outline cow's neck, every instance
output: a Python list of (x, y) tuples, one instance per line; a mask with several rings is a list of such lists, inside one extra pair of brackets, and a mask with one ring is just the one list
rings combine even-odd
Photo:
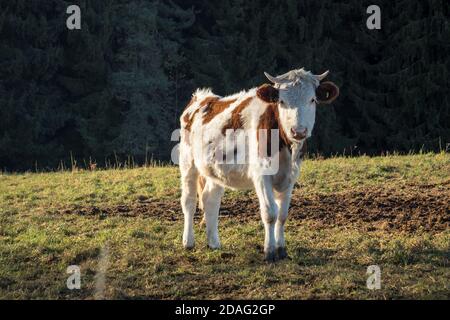
[(292, 177), (295, 182), (300, 172), (300, 166), (303, 158), (306, 153), (306, 140), (305, 140), (300, 144), (296, 143), (291, 145), (291, 177)]
[(292, 154), (292, 147), (293, 145), (291, 141), (289, 140), (285, 130), (281, 122), (279, 115), (279, 103), (273, 103), (268, 107), (273, 109), (272, 110), (275, 119), (276, 125), (276, 127), (271, 129), (277, 129), (279, 130), (280, 142), (280, 151), (283, 147), (287, 147), (290, 153)]

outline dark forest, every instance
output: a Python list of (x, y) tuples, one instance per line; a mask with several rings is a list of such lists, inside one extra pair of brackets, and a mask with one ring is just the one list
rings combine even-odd
[[(211, 87), (218, 94), (225, 95), (267, 83), (263, 73), (280, 74), (294, 68), (304, 67), (316, 74), (330, 69), (329, 79), (340, 86), (341, 95), (333, 105), (318, 108), (318, 119), (307, 151), (325, 156), (336, 154), (380, 154), (388, 152), (446, 151), (450, 142), (450, 24), (449, 0), (400, 1), (312, 0), (299, 1), (225, 0), (212, 2), (189, 0), (155, 1), (134, 0), (126, 1), (0, 0), (0, 170), (14, 171), (19, 170), (52, 169), (75, 160), (79, 163), (97, 163), (99, 167), (132, 157), (138, 165), (150, 159), (168, 161), (175, 142), (170, 140), (172, 131), (179, 127), (179, 117), (196, 87)], [(367, 8), (371, 3), (381, 7), (381, 30), (369, 30), (366, 26)], [(68, 30), (66, 7), (76, 3), (81, 9), (81, 30)]]

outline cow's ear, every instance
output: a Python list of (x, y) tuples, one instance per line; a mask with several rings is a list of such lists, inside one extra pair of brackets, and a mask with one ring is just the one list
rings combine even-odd
[(269, 103), (273, 103), (278, 102), (279, 96), (279, 90), (269, 84), (264, 84), (257, 89), (257, 96), (262, 100)]
[(316, 94), (317, 100), (319, 104), (329, 104), (333, 102), (339, 95), (339, 89), (333, 82), (329, 81), (324, 81), (326, 82), (321, 82), (317, 89), (316, 90)]

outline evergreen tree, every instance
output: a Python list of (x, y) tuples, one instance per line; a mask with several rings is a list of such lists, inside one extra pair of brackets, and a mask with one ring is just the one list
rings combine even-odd
[[(115, 100), (121, 104), (123, 120), (118, 135), (112, 142), (113, 149), (122, 155), (131, 155), (141, 159), (148, 155), (153, 155), (157, 158), (167, 157), (170, 151), (169, 146), (171, 129), (175, 129), (173, 120), (177, 115), (177, 93), (176, 82), (170, 80), (168, 74), (177, 70), (183, 59), (178, 54), (177, 40), (179, 42), (177, 30), (193, 21), (192, 16), (173, 4), (166, 4), (156, 1), (148, 1), (137, 0), (120, 2), (115, 8), (116, 36), (114, 40), (117, 45), (114, 55), (113, 68), (110, 81), (111, 91)], [(181, 21), (181, 25), (176, 24), (170, 19), (177, 19)], [(177, 81), (181, 76), (179, 71), (175, 76)]]
[(82, 29), (69, 31), (66, 27), (66, 8), (73, 3), (63, 0), (0, 1), (0, 169), (16, 170), (47, 167), (53, 168), (73, 157), (79, 161), (91, 159), (100, 163), (116, 154), (142, 160), (146, 156), (168, 161), (172, 145), (170, 139), (171, 132), (179, 126), (178, 118), (196, 87), (211, 87), (219, 94), (224, 95), (267, 82), (262, 71), (275, 74), (303, 66), (316, 73), (331, 69), (330, 79), (341, 87), (341, 96), (332, 106), (318, 106), (316, 126), (308, 150), (326, 155), (345, 152), (377, 154), (386, 151), (444, 150), (450, 142), (450, 100), (448, 96), (450, 60), (449, 24), (450, 12), (448, 1), (426, 0), (419, 2), (382, 0), (377, 3), (382, 9), (382, 30), (368, 30), (366, 26), (368, 0), (321, 1), (229, 0), (209, 2), (197, 0), (149, 0), (75, 1), (82, 11)]
[(54, 81), (58, 70), (63, 62), (63, 55), (60, 44), (57, 39), (60, 34), (55, 27), (61, 19), (54, 11), (62, 8), (60, 1), (50, 1), (46, 2), (18, 0), (13, 2), (1, 2), (0, 7), (0, 80), (0, 168), (33, 168), (36, 161), (41, 164), (47, 158), (52, 155), (58, 156), (62, 146), (54, 140), (56, 134), (66, 120), (70, 118), (69, 111), (58, 108), (63, 100), (63, 95)]
[(449, 99), (446, 92), (450, 86), (449, 76), (450, 64), (450, 41), (449, 3), (444, 1), (429, 0), (411, 3), (407, 1), (396, 2), (395, 11), (395, 16), (390, 22), (392, 36), (382, 55), (387, 58), (382, 67), (388, 74), (385, 78), (389, 94), (387, 102), (392, 110), (389, 121), (390, 134), (387, 138), (386, 149), (417, 150), (423, 148), (437, 150), (446, 146), (442, 143), (450, 142), (450, 110)]

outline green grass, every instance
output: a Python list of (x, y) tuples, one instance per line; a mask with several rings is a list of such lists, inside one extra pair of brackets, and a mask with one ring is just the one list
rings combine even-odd
[[(293, 299), (316, 298), (363, 299), (450, 298), (450, 271), (449, 267), (450, 231), (409, 233), (378, 230), (369, 233), (353, 226), (316, 228), (308, 222), (289, 220), (286, 229), (288, 248), (291, 259), (271, 265), (262, 262), (262, 248), (263, 228), (257, 219), (244, 223), (236, 223), (233, 217), (220, 219), (220, 230), (223, 249), (214, 251), (207, 249), (205, 231), (196, 224), (196, 249), (186, 252), (181, 246), (182, 220), (174, 221), (152, 217), (88, 216), (61, 213), (60, 209), (76, 206), (109, 206), (136, 202), (139, 198), (176, 199), (180, 196), (178, 169), (173, 166), (119, 170), (10, 174), (0, 174), (0, 298), (23, 299), (92, 299), (95, 294), (95, 279), (102, 247), (108, 246), (110, 255), (104, 294), (106, 298), (135, 298), (190, 299), (204, 298)], [(450, 156), (444, 153), (405, 156), (342, 158), (304, 161), (300, 182), (302, 192), (325, 194), (366, 187), (407, 186), (448, 183), (450, 176)], [(66, 287), (66, 268), (70, 265), (80, 265), (82, 275), (82, 289), (70, 291)], [(382, 273), (382, 289), (374, 291), (366, 289), (367, 267), (374, 264), (379, 265)], [(241, 192), (228, 192), (226, 197), (242, 197)]]
[[(114, 205), (134, 202), (141, 197), (163, 199), (178, 199), (180, 195), (179, 182), (179, 173), (177, 167), (143, 167), (135, 169), (61, 172), (13, 174), (0, 174), (0, 212), (18, 212), (59, 209), (67, 206), (102, 205)], [(450, 156), (445, 153), (403, 156), (343, 158), (339, 157), (325, 160), (307, 160), (302, 164), (300, 182), (303, 191), (310, 193), (332, 193), (359, 187), (372, 186), (381, 184), (393, 186), (411, 184), (438, 184), (450, 180)], [(239, 192), (228, 192), (228, 196), (239, 195)]]

